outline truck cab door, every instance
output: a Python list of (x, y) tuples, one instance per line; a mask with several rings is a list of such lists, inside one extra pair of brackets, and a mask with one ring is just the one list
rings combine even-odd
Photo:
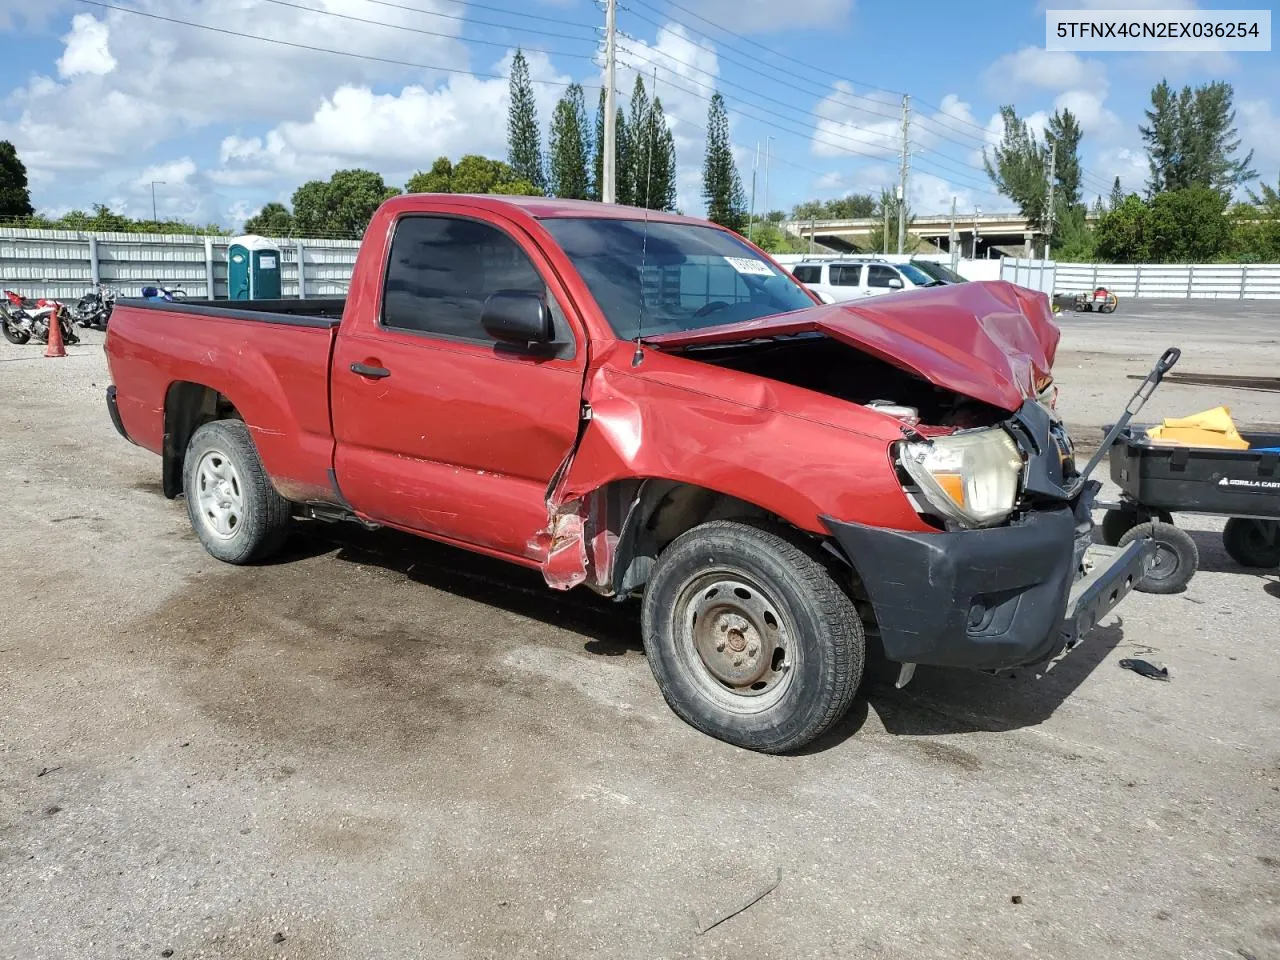
[[(543, 559), (534, 536), (547, 524), (546, 487), (575, 441), (580, 418), (586, 344), (561, 307), (571, 301), (535, 243), (520, 228), (486, 213), (473, 217), (457, 214), (406, 214), (395, 221), (381, 289), (370, 315), (346, 318), (334, 348), (332, 396), (336, 478), (343, 497), (364, 518), (533, 564)], [(552, 348), (526, 349), (498, 343), (484, 331), (480, 318), (486, 299), (497, 292), (531, 292), (545, 297), (556, 329)]]

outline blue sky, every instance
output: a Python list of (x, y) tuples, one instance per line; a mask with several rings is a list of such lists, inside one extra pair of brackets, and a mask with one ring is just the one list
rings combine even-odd
[[(583, 82), (592, 112), (602, 74), (596, 58), (603, 11), (588, 0), (111, 0), (108, 5), (153, 14), (151, 18), (77, 0), (0, 0), (6, 55), (0, 67), (0, 139), (12, 139), (30, 170), (34, 205), (53, 214), (102, 202), (135, 216), (150, 216), (152, 180), (161, 214), (233, 224), (268, 200), (286, 200), (300, 182), (352, 165), (376, 169), (397, 186), (440, 155), (505, 154), (506, 71), (515, 45), (529, 55), (544, 127), (565, 83)], [(1045, 5), (1033, 1), (887, 3), (882, 0), (675, 0), (623, 0), (620, 78), (624, 103), (636, 70), (657, 78), (678, 148), (680, 206), (697, 214), (707, 98), (718, 87), (729, 103), (732, 133), (744, 182), (749, 188), (756, 145), (761, 149), (756, 206), (764, 208), (764, 150), (768, 146), (768, 206), (784, 209), (803, 199), (877, 190), (896, 181), (901, 93), (912, 94), (912, 206), (919, 213), (943, 212), (955, 195), (960, 210), (1011, 208), (1009, 201), (993, 195), (979, 164), (981, 147), (999, 134), (992, 118), (1001, 103), (1012, 103), (1036, 125), (1064, 104), (1080, 115), (1085, 131), (1083, 157), (1090, 199), (1119, 175), (1126, 188), (1140, 190), (1147, 169), (1137, 130), (1151, 86), (1163, 76), (1177, 84), (1223, 79), (1235, 84), (1239, 134), (1269, 183), (1280, 177), (1280, 62), (1275, 54), (1077, 54), (1044, 52)], [(248, 34), (339, 51), (324, 53), (249, 39)], [(200, 30), (174, 21), (197, 22), (227, 31)]]

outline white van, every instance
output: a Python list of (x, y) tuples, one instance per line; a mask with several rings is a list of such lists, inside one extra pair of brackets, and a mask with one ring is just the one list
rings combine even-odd
[(894, 264), (881, 260), (842, 259), (802, 262), (791, 267), (793, 276), (827, 302), (846, 301), (941, 284), (913, 263)]

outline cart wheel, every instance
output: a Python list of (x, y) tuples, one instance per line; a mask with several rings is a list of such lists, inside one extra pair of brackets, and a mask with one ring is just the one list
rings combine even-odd
[(1121, 509), (1108, 509), (1105, 513), (1101, 525), (1102, 539), (1105, 544), (1111, 546), (1117, 546), (1125, 534), (1140, 523), (1141, 519), (1135, 510)]
[(1101, 526), (1103, 542), (1111, 547), (1119, 545), (1125, 533), (1140, 524), (1147, 523), (1154, 519), (1172, 526), (1172, 517), (1169, 512), (1162, 510), (1140, 510), (1128, 507), (1122, 507), (1117, 509), (1109, 509), (1105, 512)]
[(1172, 524), (1161, 521), (1153, 521), (1133, 527), (1120, 538), (1118, 545), (1123, 546), (1142, 538), (1150, 538), (1157, 544), (1157, 551), (1154, 564), (1146, 575), (1135, 587), (1138, 591), (1155, 594), (1169, 594), (1182, 591), (1194, 574), (1198, 565), (1198, 549), (1189, 534)]
[(1224, 548), (1230, 557), (1243, 566), (1257, 568), (1269, 568), (1280, 567), (1280, 521), (1242, 518), (1233, 517), (1227, 520), (1223, 533)]

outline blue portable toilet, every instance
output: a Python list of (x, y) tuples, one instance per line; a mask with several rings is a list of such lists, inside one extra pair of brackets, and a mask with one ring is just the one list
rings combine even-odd
[(231, 300), (279, 299), (281, 295), (281, 258), (279, 248), (268, 239), (255, 235), (246, 235), (232, 238), (228, 247), (228, 295)]

